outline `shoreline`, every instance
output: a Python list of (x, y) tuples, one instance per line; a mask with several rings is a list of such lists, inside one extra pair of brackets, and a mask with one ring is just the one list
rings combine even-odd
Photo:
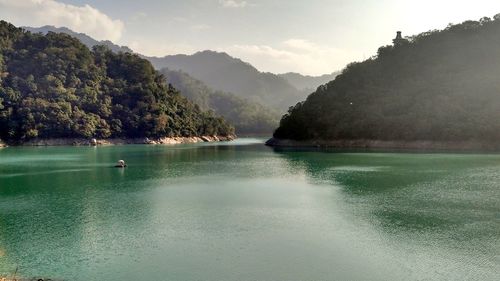
[(315, 140), (299, 141), (287, 139), (280, 139), (272, 138), (265, 142), (267, 146), (278, 148), (327, 148), (350, 149), (390, 149), (413, 150), (424, 150), (439, 151), (437, 150), (451, 151), (455, 150), (460, 151), (472, 150), (491, 151), (500, 150), (500, 142), (463, 141), (426, 141), (422, 140), (418, 141), (396, 141), (374, 140)]
[[(185, 137), (175, 137), (153, 138), (121, 138), (99, 139), (73, 138), (61, 138), (39, 139), (35, 139), (17, 144), (11, 144), (8, 146), (14, 146), (18, 147), (27, 146), (97, 146), (120, 145), (136, 144), (159, 145), (166, 145), (185, 144), (207, 142), (216, 142), (231, 141), (237, 138), (234, 134), (229, 136), (207, 136)], [(0, 147), (7, 147), (7, 144), (5, 144), (0, 141)]]

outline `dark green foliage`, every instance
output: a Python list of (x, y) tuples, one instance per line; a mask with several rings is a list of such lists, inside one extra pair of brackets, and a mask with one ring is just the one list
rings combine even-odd
[(33, 138), (86, 137), (153, 137), (209, 135), (228, 135), (233, 133), (233, 128), (211, 112), (204, 112), (198, 107), (181, 96), (177, 90), (166, 84), (163, 76), (156, 72), (149, 62), (129, 53), (114, 53), (105, 47), (97, 46), (90, 50), (76, 39), (66, 34), (58, 34), (50, 32), (46, 35), (29, 33), (0, 20), (0, 138), (10, 142), (20, 142)]
[(496, 16), (495, 21), (485, 18), (478, 22), (470, 21), (457, 25), (452, 25), (441, 31), (432, 31), (408, 38), (408, 42), (397, 46), (388, 46), (380, 48), (377, 56), (361, 63), (352, 63), (335, 80), (320, 88), (303, 102), (296, 105), (282, 118), (280, 126), (275, 133), (276, 138), (303, 140), (312, 139), (328, 139), (429, 140), (471, 140), (500, 141), (500, 36), (500, 18)]
[(76, 38), (80, 40), (83, 44), (92, 49), (94, 46), (98, 46), (102, 45), (105, 46), (115, 53), (121, 52), (125, 52), (134, 53), (131, 49), (125, 46), (119, 46), (107, 40), (101, 41), (96, 40), (93, 38), (83, 33), (75, 32), (65, 27), (58, 27), (46, 25), (41, 27), (36, 28), (32, 27), (21, 27), (24, 29), (33, 33), (40, 33), (45, 35), (50, 32), (59, 33), (64, 33)]
[(216, 113), (224, 117), (226, 120), (234, 125), (237, 133), (249, 135), (262, 134), (271, 134), (278, 124), (279, 116), (275, 111), (258, 103), (249, 101), (239, 97), (231, 93), (226, 93), (210, 89), (202, 82), (193, 78), (186, 73), (179, 71), (172, 71), (168, 69), (164, 69), (160, 72), (167, 78), (167, 82), (170, 83), (180, 90), (182, 94), (205, 110), (212, 110)]

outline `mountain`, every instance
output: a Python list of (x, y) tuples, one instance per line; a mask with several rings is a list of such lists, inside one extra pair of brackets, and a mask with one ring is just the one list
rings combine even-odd
[(221, 118), (210, 112), (202, 111), (199, 107), (180, 95), (178, 91), (166, 83), (163, 77), (153, 67), (150, 62), (132, 53), (115, 53), (102, 46), (90, 50), (76, 38), (63, 33), (34, 34), (0, 20), (0, 139), (12, 143), (21, 143), (34, 138), (108, 138), (112, 137), (129, 138), (142, 138), (147, 137), (219, 135), (226, 136), (233, 134), (234, 129)]
[[(160, 70), (166, 68), (174, 71), (179, 70), (186, 73), (209, 86), (217, 91), (230, 92), (242, 98), (251, 100), (281, 111), (287, 110), (289, 106), (303, 99), (319, 86), (333, 80), (338, 73), (327, 74), (320, 76), (306, 76), (296, 73), (288, 73), (277, 75), (270, 73), (260, 72), (250, 64), (226, 54), (207, 50), (190, 55), (176, 55), (161, 57), (140, 56), (152, 62), (156, 69)], [(29, 32), (45, 34), (51, 32), (68, 34), (78, 39), (84, 44), (90, 48), (97, 45), (104, 45), (114, 52), (134, 52), (129, 47), (116, 45), (110, 41), (98, 41), (83, 33), (77, 33), (65, 27), (45, 26), (41, 27), (22, 27)]]
[(234, 125), (237, 135), (271, 134), (278, 124), (279, 118), (279, 114), (274, 110), (260, 104), (237, 96), (233, 94), (219, 91), (215, 91), (202, 82), (181, 71), (173, 71), (165, 68), (160, 71), (165, 77), (168, 83), (172, 84), (175, 88), (179, 89), (181, 93), (193, 102), (200, 106), (201, 110), (212, 110), (217, 114), (222, 116), (229, 122)]
[(494, 19), (484, 18), (479, 21), (469, 21), (456, 25), (451, 25), (444, 30), (427, 32), (405, 39), (394, 39), (394, 45), (379, 48), (377, 56), (360, 63), (351, 64), (333, 81), (321, 87), (303, 102), (299, 103), (284, 115), (274, 135), (276, 139), (307, 140), (399, 140), (406, 141), (419, 140), (442, 141), (485, 141), (496, 142), (500, 141), (500, 82), (499, 75), (500, 69), (500, 16), (496, 15)]
[(245, 98), (282, 111), (286, 110), (289, 106), (305, 98), (308, 94), (297, 89), (280, 76), (270, 73), (261, 72), (251, 65), (239, 59), (232, 57), (225, 53), (210, 51), (204, 51), (189, 55), (180, 55), (166, 56), (161, 58), (153, 57), (148, 58), (158, 70), (166, 67), (172, 70), (181, 70), (202, 81), (212, 88), (219, 91), (230, 92), (240, 97)]
[(115, 44), (109, 40), (99, 41), (83, 33), (78, 33), (71, 30), (65, 27), (58, 27), (46, 25), (46, 26), (36, 28), (34, 27), (21, 27), (24, 29), (33, 33), (40, 33), (44, 35), (50, 32), (59, 33), (64, 33), (72, 36), (78, 39), (85, 45), (91, 49), (93, 47), (99, 45), (103, 45), (107, 47), (112, 51), (117, 53), (120, 52), (125, 52), (134, 53), (130, 48), (124, 46), (120, 46)]
[[(306, 76), (296, 73), (276, 74), (259, 72), (255, 67), (239, 59), (232, 57), (225, 53), (209, 51), (204, 51), (189, 55), (176, 55), (159, 58), (138, 55), (148, 60), (167, 77), (168, 82), (180, 90), (182, 94), (197, 104), (203, 109), (210, 110), (224, 117), (235, 126), (238, 133), (243, 134), (264, 134), (271, 133), (278, 123), (279, 117), (278, 112), (283, 112), (290, 106), (305, 98), (310, 93), (320, 85), (334, 79), (337, 73), (318, 76)], [(24, 27), (28, 32), (46, 34), (51, 32), (68, 34), (78, 39), (89, 48), (100, 45), (104, 45), (114, 52), (134, 52), (127, 47), (117, 45), (109, 41), (98, 41), (85, 34), (76, 32), (64, 27), (44, 26), (38, 28)]]
[(312, 76), (299, 74), (299, 73), (290, 72), (288, 73), (280, 74), (278, 75), (286, 80), (293, 86), (299, 90), (305, 92), (309, 93), (314, 91), (319, 86), (331, 81), (335, 79), (339, 72), (334, 72), (330, 74), (327, 74), (319, 76)]
[[(217, 91), (213, 90), (203, 82), (182, 71), (175, 71), (165, 68), (161, 71), (168, 76), (168, 82), (175, 86), (182, 94), (205, 110), (212, 110), (216, 113), (227, 118), (227, 120), (233, 124), (239, 134), (271, 134), (274, 129), (277, 125), (279, 120), (279, 115), (276, 110), (263, 105), (255, 101), (251, 101), (251, 98), (239, 96), (228, 92)], [(35, 33), (46, 34), (50, 32), (67, 34), (78, 39), (89, 48), (100, 45), (104, 45), (115, 53), (124, 52), (132, 53), (133, 51), (127, 47), (119, 46), (109, 41), (98, 41), (85, 34), (75, 32), (65, 27), (57, 28), (53, 26), (46, 26), (38, 28), (24, 27), (25, 30)], [(155, 62), (159, 59), (138, 55), (151, 61)]]

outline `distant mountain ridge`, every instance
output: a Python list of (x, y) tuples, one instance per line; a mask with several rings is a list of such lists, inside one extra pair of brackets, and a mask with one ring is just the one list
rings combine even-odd
[(114, 52), (124, 52), (135, 53), (131, 49), (125, 46), (120, 46), (108, 40), (99, 41), (83, 33), (75, 32), (68, 28), (64, 27), (58, 27), (47, 25), (40, 27), (21, 27), (24, 29), (33, 33), (40, 33), (45, 35), (49, 32), (60, 33), (64, 33), (72, 36), (78, 39), (85, 45), (90, 48), (99, 45), (103, 45), (107, 47)]
[(155, 67), (159, 69), (166, 67), (173, 70), (181, 70), (198, 79), (204, 82), (209, 86), (217, 90), (234, 93), (240, 97), (244, 97), (282, 111), (286, 109), (290, 106), (303, 99), (307, 96), (307, 92), (301, 91), (294, 87), (284, 78), (272, 73), (261, 72), (250, 64), (236, 58), (230, 56), (226, 53), (206, 50), (190, 55), (172, 55), (159, 58), (155, 57), (149, 58)]
[(160, 71), (166, 78), (167, 82), (171, 84), (190, 100), (199, 105), (202, 110), (212, 110), (231, 122), (235, 126), (237, 135), (254, 135), (271, 134), (278, 124), (280, 114), (276, 111), (266, 106), (261, 105), (260, 103), (252, 102), (247, 99), (239, 97), (232, 93), (217, 91), (210, 88), (204, 83), (181, 71), (173, 71), (165, 68)]

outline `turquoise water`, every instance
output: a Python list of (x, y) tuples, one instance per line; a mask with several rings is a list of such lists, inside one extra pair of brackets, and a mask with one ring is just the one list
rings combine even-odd
[[(500, 155), (291, 151), (276, 151), (263, 145), (262, 140), (244, 139), (232, 143), (165, 146), (62, 147), (42, 148), (9, 148), (0, 150), (0, 276), (12, 274), (19, 266), (18, 276), (74, 280), (229, 280), (246, 281), (291, 280), (500, 280)], [(111, 168), (118, 159), (125, 159), (130, 166), (125, 169)]]

